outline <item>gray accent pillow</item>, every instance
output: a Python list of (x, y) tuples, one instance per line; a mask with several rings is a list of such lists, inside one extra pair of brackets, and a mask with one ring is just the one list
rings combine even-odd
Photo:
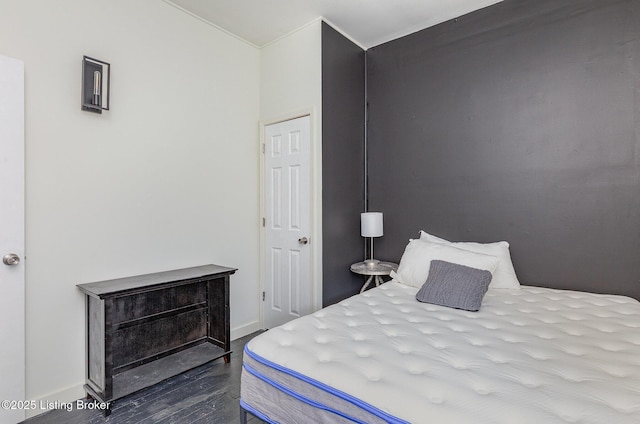
[(492, 274), (488, 271), (439, 260), (432, 260), (428, 276), (426, 281), (416, 294), (417, 301), (470, 311), (478, 311), (492, 278)]

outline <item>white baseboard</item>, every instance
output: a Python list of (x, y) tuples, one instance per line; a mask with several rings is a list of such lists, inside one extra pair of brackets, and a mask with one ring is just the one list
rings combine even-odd
[(83, 383), (80, 384), (30, 400), (34, 401), (37, 409), (30, 409), (26, 410), (26, 418), (30, 418), (36, 416), (54, 409), (65, 409), (72, 404), (75, 408), (75, 404), (78, 399), (83, 399), (86, 395), (83, 387)]
[(259, 321), (254, 321), (254, 322), (238, 327), (231, 329), (230, 334), (231, 332), (231, 340), (235, 340), (255, 332), (264, 329)]

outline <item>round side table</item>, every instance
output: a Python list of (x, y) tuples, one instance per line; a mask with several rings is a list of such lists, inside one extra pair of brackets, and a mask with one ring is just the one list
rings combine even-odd
[(365, 283), (361, 288), (360, 293), (364, 292), (371, 283), (374, 282), (376, 287), (383, 283), (384, 283), (383, 276), (388, 276), (393, 271), (397, 271), (398, 265), (395, 263), (381, 261), (372, 266), (368, 265), (364, 262), (353, 263), (350, 268), (351, 271), (357, 274), (369, 276)]

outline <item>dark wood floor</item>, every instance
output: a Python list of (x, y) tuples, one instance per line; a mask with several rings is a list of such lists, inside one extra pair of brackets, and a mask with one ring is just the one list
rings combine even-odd
[[(26, 420), (25, 424), (56, 424), (60, 423), (71, 424), (98, 424), (183, 423), (196, 423), (235, 424), (239, 423), (240, 376), (242, 365), (242, 354), (245, 343), (259, 333), (255, 333), (232, 342), (232, 352), (230, 364), (226, 364), (220, 359), (187, 372), (149, 388), (130, 395), (115, 402), (110, 416), (105, 418), (100, 411), (75, 409), (69, 412), (65, 410), (54, 410)], [(248, 423), (255, 424), (263, 422), (250, 414)]]

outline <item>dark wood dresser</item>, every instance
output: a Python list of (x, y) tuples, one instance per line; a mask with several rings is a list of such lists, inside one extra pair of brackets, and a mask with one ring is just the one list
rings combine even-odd
[(85, 388), (87, 395), (101, 402), (111, 404), (115, 400), (223, 356), (226, 363), (230, 361), (230, 333), (229, 282), (236, 269), (215, 265), (206, 265), (196, 267), (77, 285), (86, 296), (86, 381)]

